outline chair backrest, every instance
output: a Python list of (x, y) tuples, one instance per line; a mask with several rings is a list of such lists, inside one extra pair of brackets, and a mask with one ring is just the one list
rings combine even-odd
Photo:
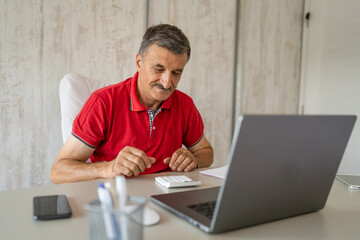
[(82, 75), (74, 73), (69, 73), (64, 76), (60, 83), (59, 92), (60, 99), (61, 117), (62, 136), (64, 144), (67, 139), (71, 133), (72, 129), (72, 125), (74, 120), (79, 112), (86, 101), (90, 96), (92, 92), (98, 89), (107, 85), (105, 82), (92, 79), (86, 77)]

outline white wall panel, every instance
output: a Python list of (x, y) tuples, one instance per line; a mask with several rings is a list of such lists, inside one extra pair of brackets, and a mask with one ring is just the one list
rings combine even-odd
[(336, 0), (308, 0), (306, 9), (310, 12), (311, 16), (308, 24), (304, 26), (304, 43), (303, 53), (304, 55), (302, 73), (302, 101), (300, 103), (305, 114), (338, 114), (357, 115), (358, 119), (355, 125), (340, 166), (339, 171), (343, 173), (360, 175), (360, 124), (359, 120), (360, 112), (360, 45), (360, 17), (359, 13), (360, 9), (360, 2), (356, 0), (348, 0), (344, 1)]

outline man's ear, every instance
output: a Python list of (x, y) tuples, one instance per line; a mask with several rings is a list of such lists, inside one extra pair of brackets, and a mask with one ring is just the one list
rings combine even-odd
[(137, 52), (136, 59), (136, 65), (137, 71), (141, 71), (140, 70), (142, 63), (142, 59), (140, 54), (138, 53)]

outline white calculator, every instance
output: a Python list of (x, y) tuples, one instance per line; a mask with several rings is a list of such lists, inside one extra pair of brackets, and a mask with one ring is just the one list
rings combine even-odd
[(161, 185), (167, 188), (183, 187), (196, 186), (200, 185), (201, 183), (202, 182), (198, 180), (194, 180), (190, 178), (185, 175), (174, 175), (172, 176), (163, 176), (155, 177), (155, 181)]

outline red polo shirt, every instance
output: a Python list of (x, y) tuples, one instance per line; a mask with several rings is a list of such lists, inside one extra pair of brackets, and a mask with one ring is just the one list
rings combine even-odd
[(89, 146), (95, 148), (94, 154), (90, 157), (91, 162), (108, 161), (115, 159), (119, 152), (126, 146), (131, 146), (143, 150), (149, 157), (153, 157), (157, 160), (150, 169), (146, 169), (143, 174), (152, 173), (167, 170), (169, 166), (162, 162), (167, 157), (171, 157), (175, 150), (183, 146), (189, 147), (195, 145), (202, 137), (204, 128), (202, 119), (191, 98), (182, 92), (175, 90), (169, 98), (162, 103), (161, 110), (156, 116), (153, 122), (151, 136), (150, 135), (150, 123), (147, 108), (142, 105), (138, 98), (136, 87), (138, 72), (133, 77), (117, 84), (105, 87), (94, 92), (87, 101), (74, 121), (73, 126), (72, 134), (80, 140)]

